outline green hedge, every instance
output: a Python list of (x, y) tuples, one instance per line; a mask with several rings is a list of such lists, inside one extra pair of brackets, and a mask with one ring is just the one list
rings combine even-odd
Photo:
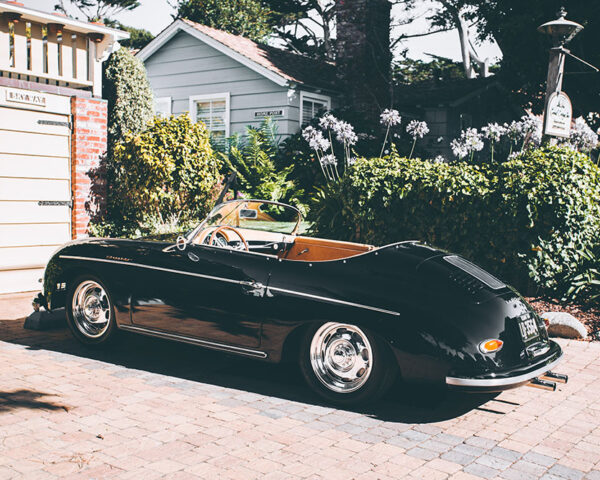
[(394, 154), (389, 157), (359, 160), (342, 181), (322, 193), (313, 207), (314, 235), (355, 240), (379, 245), (409, 239), (417, 239), (463, 255), (479, 263), (526, 293), (565, 294), (569, 288), (569, 282), (585, 262), (584, 253), (598, 244), (598, 229), (600, 222), (600, 170), (584, 155), (565, 148), (550, 147), (526, 152), (507, 162), (492, 165), (478, 166), (462, 162), (451, 164), (406, 159)]
[(169, 229), (180, 229), (207, 214), (218, 194), (218, 184), (220, 180), (219, 168), (220, 164), (211, 147), (209, 133), (203, 122), (193, 123), (186, 114), (177, 117), (163, 118), (156, 117), (148, 124), (147, 129), (138, 134), (127, 133), (124, 140), (115, 146), (114, 155), (107, 163), (113, 181), (109, 184), (107, 217), (95, 225), (93, 233), (97, 235), (133, 235), (147, 233), (160, 233)]

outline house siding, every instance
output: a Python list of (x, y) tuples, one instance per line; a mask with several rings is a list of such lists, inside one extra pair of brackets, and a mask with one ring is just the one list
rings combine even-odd
[(254, 119), (254, 111), (264, 109), (283, 109), (284, 113), (283, 117), (275, 118), (280, 136), (286, 136), (297, 132), (299, 128), (299, 91), (291, 91), (286, 87), (280, 86), (251, 69), (184, 32), (179, 32), (145, 61), (148, 78), (156, 97), (172, 97), (172, 114), (178, 115), (189, 111), (189, 98), (193, 96), (230, 92), (230, 134), (245, 132), (246, 126), (260, 126), (261, 119)]

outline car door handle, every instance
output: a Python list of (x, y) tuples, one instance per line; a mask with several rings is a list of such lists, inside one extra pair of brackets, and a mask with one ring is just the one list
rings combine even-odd
[(259, 282), (251, 281), (242, 281), (240, 282), (244, 294), (259, 297), (263, 297), (265, 293), (266, 287), (265, 285)]

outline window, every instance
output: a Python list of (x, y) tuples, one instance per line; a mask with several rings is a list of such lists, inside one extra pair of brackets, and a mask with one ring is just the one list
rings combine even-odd
[(169, 117), (172, 113), (172, 104), (171, 97), (155, 97), (154, 102), (154, 112), (156, 116), (163, 117)]
[(220, 146), (224, 146), (229, 133), (229, 103), (230, 98), (229, 93), (223, 93), (221, 94), (216, 94), (196, 96), (190, 97), (190, 112), (194, 122), (199, 121), (204, 122), (211, 133), (211, 137), (214, 144)]
[(301, 103), (300, 122), (302, 126), (307, 124), (322, 110), (329, 110), (331, 107), (331, 101), (330, 97), (322, 95), (310, 93), (301, 92)]

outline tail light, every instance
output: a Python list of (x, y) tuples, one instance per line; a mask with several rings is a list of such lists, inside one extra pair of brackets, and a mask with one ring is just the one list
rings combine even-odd
[(482, 353), (486, 354), (493, 353), (498, 351), (502, 348), (504, 341), (497, 339), (491, 339), (483, 341), (479, 345), (479, 349)]

